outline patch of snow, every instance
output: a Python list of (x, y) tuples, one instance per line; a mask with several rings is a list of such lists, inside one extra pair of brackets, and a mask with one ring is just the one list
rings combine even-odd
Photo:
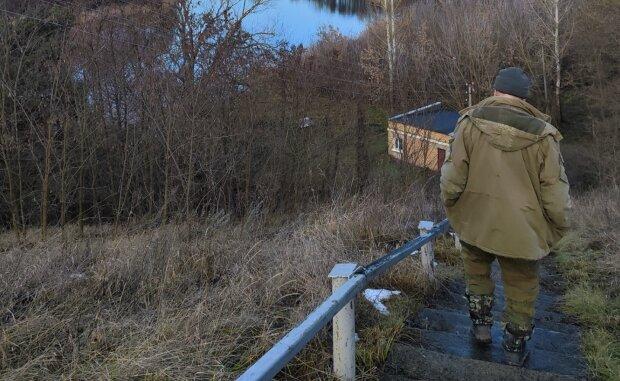
[(86, 274), (82, 273), (73, 273), (69, 275), (69, 278), (73, 280), (81, 280), (86, 278), (87, 277)]
[(306, 128), (311, 127), (314, 125), (314, 121), (309, 117), (305, 117), (301, 120), (300, 124), (300, 128)]
[(386, 300), (393, 296), (400, 295), (402, 292), (396, 290), (374, 289), (366, 289), (363, 293), (364, 297), (383, 315), (389, 315), (389, 312), (387, 308), (383, 303)]
[(420, 221), (418, 225), (418, 229), (423, 230), (429, 231), (430, 230), (434, 227), (434, 222), (430, 221)]

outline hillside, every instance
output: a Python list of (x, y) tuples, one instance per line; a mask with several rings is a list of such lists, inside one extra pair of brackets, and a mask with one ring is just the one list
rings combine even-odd
[[(330, 293), (329, 272), (334, 264), (351, 261), (365, 265), (418, 235), (419, 220), (443, 221), (437, 168), (420, 168), (387, 153), (399, 138), (387, 133), (390, 117), (437, 102), (457, 120), (457, 112), (490, 96), (499, 69), (520, 66), (532, 81), (528, 102), (546, 115), (559, 132), (561, 153), (553, 157), (566, 168), (572, 196), (571, 230), (545, 261), (546, 277), (557, 283), (545, 289), (543, 315), (549, 312), (581, 333), (563, 338), (577, 359), (573, 375), (614, 381), (620, 378), (620, 274), (618, 253), (620, 149), (619, 1), (607, 0), (405, 1), (371, 11), (366, 0), (293, 0), (277, 3), (302, 41), (289, 41), (277, 27), (256, 28), (258, 16), (274, 25), (269, 1), (189, 0), (0, 1), (0, 378), (9, 380), (90, 379), (120, 380), (235, 379)], [(462, 262), (451, 238), (443, 236), (436, 243), (439, 282), (431, 285), (422, 274), (418, 260), (406, 260), (371, 285), (404, 292), (388, 302), (389, 316), (380, 315), (364, 298), (358, 298), (357, 375), (362, 379), (431, 377), (416, 371), (388, 373), (405, 346), (412, 343), (411, 331), (438, 337), (445, 333), (463, 336), (463, 304), (448, 305), (445, 290), (462, 291)], [(280, 379), (333, 379), (331, 329), (329, 324), (276, 378)], [(471, 363), (445, 349), (431, 366)], [(437, 329), (419, 324), (425, 313), (452, 316)], [(446, 158), (450, 135), (435, 156)], [(508, 371), (485, 363), (491, 375)], [(342, 24), (323, 25), (321, 16)], [(354, 23), (357, 32), (338, 30)], [(301, 34), (310, 24), (323, 27)], [(428, 138), (418, 150), (431, 148)], [(297, 6), (307, 10), (301, 21)]]
[[(206, 378), (229, 379), (237, 375), (326, 296), (329, 289), (327, 274), (334, 263), (345, 261), (369, 262), (403, 240), (414, 235), (421, 209), (420, 203), (410, 196), (384, 204), (376, 195), (366, 195), (355, 201), (326, 205), (304, 215), (272, 223), (261, 216), (251, 216), (239, 222), (231, 221), (228, 215), (213, 215), (203, 222), (154, 228), (126, 227), (116, 233), (109, 227), (91, 227), (80, 238), (74, 225), (64, 242), (60, 231), (53, 231), (47, 242), (39, 242), (36, 230), (18, 242), (9, 233), (2, 236), (1, 282), (2, 336), (0, 340), (0, 375), (5, 379), (103, 378), (182, 379)], [(375, 375), (392, 341), (398, 336), (404, 320), (418, 305), (427, 288), (417, 261), (411, 260), (376, 285), (405, 291), (407, 297), (399, 298), (390, 307), (393, 313), (388, 319), (381, 318), (367, 302), (362, 302), (360, 361), (367, 378)], [(324, 378), (328, 374), (330, 350), (327, 330), (285, 372), (306, 379)], [(444, 278), (453, 271), (446, 267)]]

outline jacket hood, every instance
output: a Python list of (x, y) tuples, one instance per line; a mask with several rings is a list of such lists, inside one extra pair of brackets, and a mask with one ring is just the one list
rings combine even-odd
[(465, 109), (461, 111), (462, 118), (469, 118), (475, 127), (490, 137), (490, 141), (493, 146), (503, 151), (515, 151), (523, 149), (551, 135), (556, 141), (560, 141), (562, 137), (558, 130), (549, 123), (550, 117), (525, 101), (516, 98), (498, 97), (494, 96), (485, 99), (476, 105)]

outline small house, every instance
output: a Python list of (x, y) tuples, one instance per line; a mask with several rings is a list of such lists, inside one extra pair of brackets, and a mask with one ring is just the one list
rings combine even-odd
[(449, 143), (449, 136), (455, 129), (460, 114), (443, 106), (440, 101), (390, 118), (388, 122), (388, 147), (389, 155), (395, 158), (419, 167), (423, 167), (439, 171), (445, 159)]

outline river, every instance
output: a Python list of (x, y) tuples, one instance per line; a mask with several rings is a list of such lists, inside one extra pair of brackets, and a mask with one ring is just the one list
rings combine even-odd
[(333, 26), (346, 36), (356, 36), (362, 31), (375, 10), (370, 4), (370, 0), (271, 0), (266, 6), (246, 20), (245, 27), (252, 31), (268, 31), (274, 33), (273, 41), (285, 40), (292, 44), (300, 44), (309, 45), (316, 40), (320, 29), (327, 26)]

